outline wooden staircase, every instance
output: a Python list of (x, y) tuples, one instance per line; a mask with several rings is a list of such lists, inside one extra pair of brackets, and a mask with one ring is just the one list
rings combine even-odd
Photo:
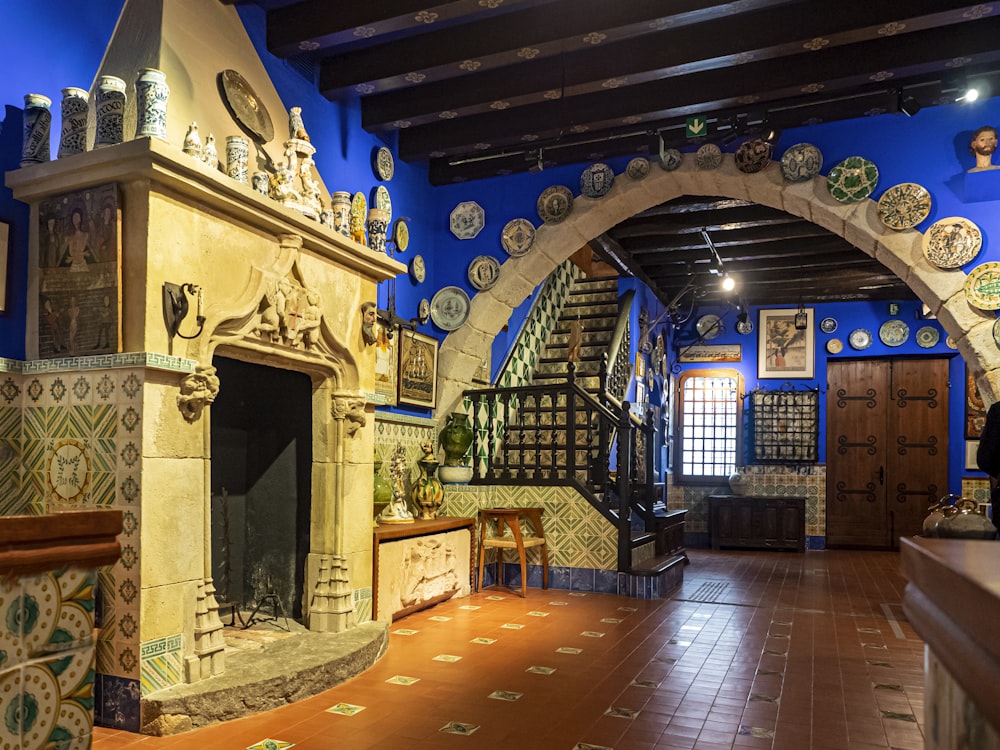
[[(559, 317), (536, 364), (531, 385), (518, 388), (473, 390), (465, 392), (473, 402), (472, 414), (482, 414), (481, 404), (488, 404), (491, 417), (485, 427), (490, 458), (484, 472), (479, 466), (472, 480), (474, 484), (573, 485), (618, 531), (618, 571), (640, 576), (657, 576), (686, 560), (683, 547), (683, 511), (668, 512), (654, 492), (652, 466), (652, 428), (649, 419), (637, 421), (623, 398), (631, 371), (628, 325), (631, 292), (619, 298), (616, 279), (579, 279), (574, 282)], [(576, 320), (583, 327), (577, 360), (572, 366), (568, 361), (572, 324)], [(481, 431), (476, 429), (472, 455), (481, 455), (478, 444)]]

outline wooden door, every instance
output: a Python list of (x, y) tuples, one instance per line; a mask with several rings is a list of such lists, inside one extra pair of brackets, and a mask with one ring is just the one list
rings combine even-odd
[(828, 366), (827, 420), (827, 543), (831, 546), (898, 547), (898, 537), (919, 534), (929, 501), (944, 495), (947, 484), (947, 412), (948, 364), (946, 360), (900, 360), (835, 361)]

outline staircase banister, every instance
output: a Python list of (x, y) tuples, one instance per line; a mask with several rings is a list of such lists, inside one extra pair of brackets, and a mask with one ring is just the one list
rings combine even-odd
[(630, 289), (621, 296), (619, 304), (619, 311), (614, 330), (608, 346), (607, 372), (613, 372), (621, 344), (627, 330), (635, 294), (635, 291)]

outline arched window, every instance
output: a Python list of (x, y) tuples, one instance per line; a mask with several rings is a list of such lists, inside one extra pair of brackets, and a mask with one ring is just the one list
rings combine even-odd
[(732, 473), (741, 454), (742, 410), (742, 378), (738, 371), (731, 369), (713, 369), (709, 370), (689, 370), (680, 375), (678, 382), (677, 415), (677, 455), (673, 465), (679, 481), (716, 483)]

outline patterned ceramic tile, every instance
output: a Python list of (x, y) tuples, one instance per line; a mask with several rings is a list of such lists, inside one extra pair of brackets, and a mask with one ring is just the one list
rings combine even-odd
[(418, 634), (419, 630), (402, 628), (391, 631), (394, 634), (402, 636), (412, 636)]
[(533, 665), (526, 669), (526, 672), (530, 673), (546, 675), (550, 675), (556, 672), (556, 668), (552, 667), (544, 666)]
[(295, 743), (268, 738), (267, 738), (250, 746), (248, 746), (246, 750), (285, 750), (294, 747)]
[(489, 645), (495, 643), (497, 639), (490, 638), (484, 637), (477, 637), (470, 640), (469, 642), (474, 644), (483, 645)]
[(560, 647), (556, 649), (557, 654), (558, 653), (576, 655), (582, 653), (582, 649), (574, 647)]
[(353, 716), (362, 711), (367, 707), (343, 702), (337, 704), (326, 710), (327, 712), (345, 716)]
[(440, 654), (436, 656), (431, 660), (453, 663), (461, 660), (463, 657), (454, 655), (447, 654)]
[(496, 690), (488, 696), (488, 698), (513, 702), (524, 696), (523, 693), (513, 691), (501, 690)]
[(400, 675), (396, 675), (384, 681), (387, 683), (406, 686), (412, 685), (420, 681), (420, 678)]
[(437, 731), (440, 731), (438, 732), (462, 735), (471, 735), (480, 728), (479, 725), (474, 725), (474, 724), (451, 721)]
[(183, 669), (182, 649), (182, 637), (179, 633), (171, 636), (142, 643), (140, 661), (140, 679), (143, 695), (154, 691), (180, 683)]

